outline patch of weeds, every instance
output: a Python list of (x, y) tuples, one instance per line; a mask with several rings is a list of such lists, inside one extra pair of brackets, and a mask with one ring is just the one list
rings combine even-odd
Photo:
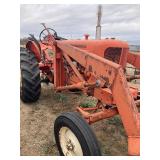
[(112, 125), (121, 126), (122, 126), (122, 124), (121, 120), (119, 116), (115, 116), (115, 117), (108, 119), (107, 123)]
[[(126, 136), (125, 130), (124, 130), (123, 124), (119, 116), (115, 116), (116, 117), (111, 118), (106, 121), (106, 124), (108, 124), (108, 125), (113, 125), (112, 129), (114, 127), (115, 130), (115, 127), (118, 129), (118, 131), (119, 131), (120, 135)], [(115, 126), (115, 127), (114, 127)]]
[(68, 100), (66, 95), (62, 93), (56, 93), (54, 96), (54, 100), (56, 100), (58, 102), (63, 103), (67, 101)]
[(80, 103), (80, 106), (84, 108), (95, 107), (96, 105), (96, 101), (92, 100), (87, 100), (85, 101)]
[(126, 133), (123, 127), (122, 126), (119, 130), (120, 134), (126, 136)]

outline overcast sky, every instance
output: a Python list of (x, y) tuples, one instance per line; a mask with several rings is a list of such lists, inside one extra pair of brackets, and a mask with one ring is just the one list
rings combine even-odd
[[(95, 38), (95, 28), (97, 21), (97, 5), (46, 5), (42, 5), (32, 4), (30, 5), (22, 5), (20, 10), (21, 14), (21, 23), (20, 21), (21, 27), (21, 37), (27, 37), (31, 33), (38, 37), (40, 32), (43, 28), (39, 23), (45, 22), (47, 26), (56, 30), (59, 36), (67, 38), (82, 38), (85, 33), (89, 33), (91, 38)], [(125, 40), (132, 44), (139, 44), (140, 32), (140, 6), (132, 4), (126, 5), (127, 4), (121, 5), (117, 4), (113, 5), (109, 5), (105, 4), (107, 5), (102, 5), (102, 36), (103, 38), (108, 37), (115, 37), (118, 39)]]

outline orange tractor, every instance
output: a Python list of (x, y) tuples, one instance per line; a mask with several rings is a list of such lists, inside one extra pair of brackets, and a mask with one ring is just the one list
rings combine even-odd
[(77, 105), (76, 112), (71, 112), (63, 113), (56, 118), (54, 125), (54, 133), (56, 142), (60, 155), (71, 156), (81, 155), (88, 156), (97, 156), (101, 155), (97, 140), (92, 130), (89, 125), (100, 120), (112, 117), (119, 114), (121, 118), (124, 128), (128, 137), (128, 155), (140, 155), (140, 118), (139, 114), (140, 100), (140, 92), (138, 87), (129, 83), (134, 79), (140, 79), (140, 74), (132, 75), (127, 75), (126, 70), (127, 63), (129, 63), (140, 71), (140, 54), (135, 54), (129, 51), (129, 47), (127, 43), (116, 39), (90, 40), (86, 34), (84, 40), (68, 40), (58, 36), (55, 30), (46, 27), (43, 23), (44, 29), (40, 34), (39, 41), (32, 35), (28, 41), (25, 48), (21, 48), (20, 54), (21, 60), (21, 86), (20, 93), (22, 101), (27, 102), (34, 102), (38, 100), (41, 90), (41, 82), (52, 83), (53, 87), (56, 92), (61, 92), (65, 90), (81, 90), (84, 94), (95, 97), (97, 100), (97, 105), (93, 107), (85, 108), (78, 106)]

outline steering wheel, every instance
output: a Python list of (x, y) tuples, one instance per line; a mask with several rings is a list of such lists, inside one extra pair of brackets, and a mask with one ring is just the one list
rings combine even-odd
[[(48, 44), (50, 37), (51, 36), (53, 36), (55, 40), (58, 36), (57, 37), (57, 33), (54, 29), (50, 28), (46, 28), (42, 30), (39, 36), (40, 41), (41, 43), (46, 45), (47, 44)], [(49, 30), (49, 34), (48, 32)]]

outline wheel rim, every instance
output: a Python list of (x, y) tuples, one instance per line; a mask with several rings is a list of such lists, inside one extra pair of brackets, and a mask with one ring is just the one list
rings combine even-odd
[(79, 141), (75, 135), (70, 129), (66, 127), (62, 127), (60, 130), (59, 134), (60, 144), (62, 151), (65, 156), (83, 156), (83, 152), (80, 144)]

